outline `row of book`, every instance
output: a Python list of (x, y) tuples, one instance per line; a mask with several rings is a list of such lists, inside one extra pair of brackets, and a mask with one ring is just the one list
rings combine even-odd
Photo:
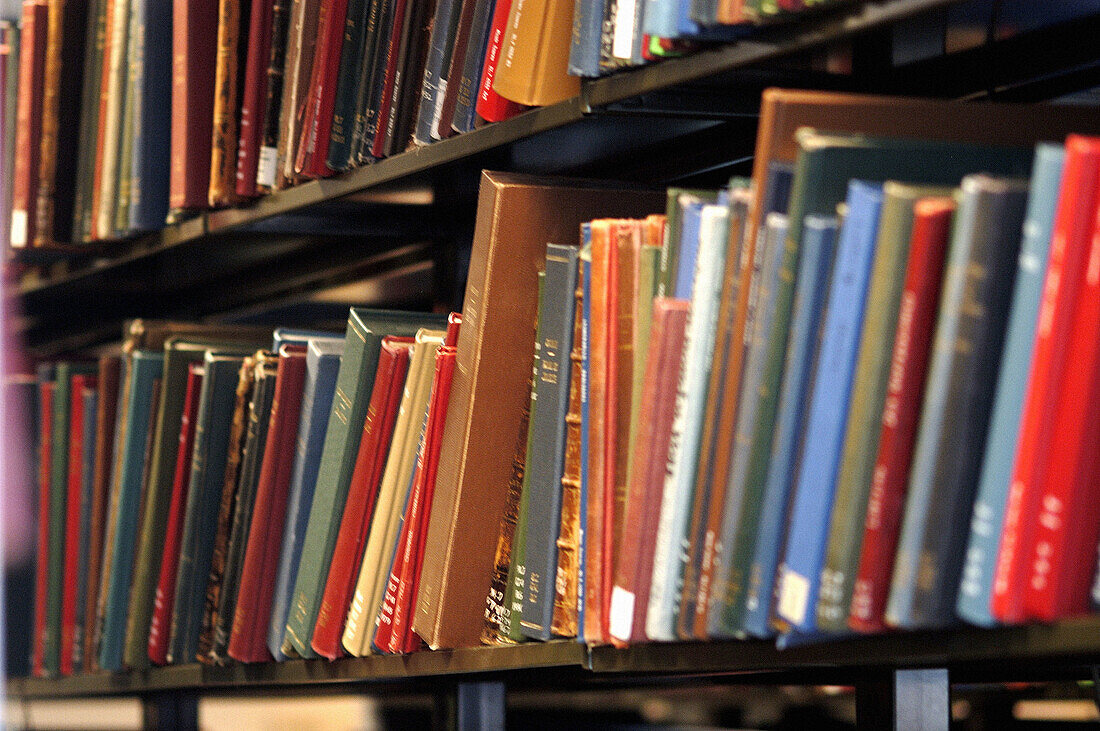
[(752, 181), (735, 179), (725, 191), (670, 190), (483, 172), (462, 318), (352, 309), (345, 337), (263, 331), (137, 321), (121, 351), (94, 364), (58, 363), (12, 385), (26, 404), (38, 399), (40, 519), (35, 668), (56, 675), (83, 666), (113, 670), (151, 663), (329, 657), (569, 636), (594, 644), (944, 626), (960, 618), (979, 624), (1055, 619), (1089, 610), (1100, 518), (1092, 507), (1097, 435), (1088, 429), (1099, 393), (1094, 320), (1100, 316), (1095, 227), (1100, 181), (1100, 142), (1067, 131), (1100, 132), (1100, 119), (1086, 109), (945, 102), (772, 89), (764, 94)]
[[(21, 24), (5, 23), (0, 30), (0, 62), (5, 102), (0, 123), (5, 141), (2, 239), (18, 250), (117, 238), (164, 227), (167, 217), (236, 204), (305, 180), (326, 176), (515, 115), (528, 106), (554, 103), (579, 93), (579, 77), (683, 50), (668, 38), (649, 41), (641, 19), (662, 17), (649, 4), (674, 12), (664, 34), (673, 39), (689, 32), (675, 23), (688, 12), (676, 1), (613, 3), (576, 1), (556, 0), (535, 3), (380, 0), (202, 0), (24, 0)], [(801, 1), (767, 9), (735, 11), (746, 27), (764, 17), (798, 15)], [(587, 30), (574, 35), (574, 19)]]

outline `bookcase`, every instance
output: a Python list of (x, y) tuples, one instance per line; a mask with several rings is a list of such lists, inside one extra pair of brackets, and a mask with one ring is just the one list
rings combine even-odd
[[(585, 83), (577, 97), (331, 178), (304, 183), (243, 206), (207, 212), (136, 240), (41, 264), (11, 281), (20, 312), (12, 327), (33, 354), (46, 357), (96, 344), (117, 334), (121, 321), (132, 316), (210, 318), (369, 274), (431, 264), (427, 287), (381, 289), (378, 300), (461, 305), (464, 253), (472, 228), (478, 172), (483, 168), (672, 184), (720, 182), (748, 168), (760, 90), (772, 85), (1017, 101), (1045, 100), (1089, 88), (1100, 81), (1093, 41), (1100, 26), (1100, 12), (907, 64), (894, 63), (896, 43), (938, 21), (959, 0), (880, 0), (852, 5), (764, 32), (759, 37)], [(984, 630), (969, 628), (830, 640), (780, 649), (764, 641), (652, 644), (622, 649), (564, 641), (328, 661), (298, 660), (260, 665), (172, 666), (131, 673), (8, 680), (8, 694), (28, 699), (140, 696), (150, 725), (194, 726), (196, 700), (202, 693), (295, 691), (325, 693), (398, 686), (454, 699), (446, 720), (461, 728), (500, 726), (508, 687), (603, 688), (705, 682), (855, 685), (860, 727), (948, 728), (950, 686), (954, 683), (1087, 678), (1100, 663), (1100, 618), (1087, 618), (1053, 625)], [(839, 43), (851, 49), (851, 73), (819, 72), (808, 61), (808, 54)]]

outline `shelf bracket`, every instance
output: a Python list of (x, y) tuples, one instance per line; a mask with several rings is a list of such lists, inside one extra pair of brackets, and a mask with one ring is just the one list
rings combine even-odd
[(948, 669), (883, 670), (882, 675), (857, 684), (856, 689), (857, 715), (857, 727), (861, 729), (884, 729), (891, 728), (897, 731), (948, 731), (950, 723), (950, 687)]
[(198, 730), (198, 693), (168, 690), (164, 692), (151, 694), (142, 698), (144, 728), (148, 731), (163, 731), (167, 729)]
[(505, 686), (504, 682), (486, 681), (477, 682), (460, 682), (457, 686), (457, 702), (454, 731), (475, 731), (481, 729), (505, 729)]

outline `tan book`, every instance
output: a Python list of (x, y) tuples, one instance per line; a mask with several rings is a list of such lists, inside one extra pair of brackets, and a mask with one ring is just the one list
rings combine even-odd
[(289, 22), (283, 79), (283, 87), (278, 128), (276, 188), (283, 188), (297, 181), (294, 167), (306, 95), (311, 74), (319, 11), (320, 0), (293, 0)]
[(512, 4), (502, 45), (502, 52), (493, 81), (493, 89), (504, 98), (526, 105), (550, 105), (577, 95), (580, 90), (580, 77), (570, 75), (567, 71), (574, 6), (572, 0), (518, 0)]
[(124, 107), (128, 73), (127, 54), (129, 32), (130, 0), (114, 0), (111, 22), (112, 31), (109, 54), (105, 61), (107, 65), (106, 112), (103, 135), (102, 174), (97, 182), (99, 189), (98, 207), (95, 213), (95, 230), (97, 238), (111, 238), (113, 234), (116, 208), (119, 200), (119, 177)]
[(208, 196), (210, 207), (223, 207), (239, 201), (235, 188), (240, 100), (241, 73), (244, 67), (241, 51), (247, 48), (247, 14), (242, 28), (241, 0), (220, 0), (215, 77), (209, 192)]
[(536, 274), (545, 261), (546, 243), (575, 244), (581, 223), (602, 216), (640, 217), (664, 208), (664, 194), (611, 188), (600, 183), (483, 172), (475, 233), (458, 346), (458, 357), (445, 428), (413, 628), (432, 648), (478, 645), (483, 623), (483, 610), (512, 469), (513, 451), (526, 400), (534, 344), (528, 334), (537, 314)]

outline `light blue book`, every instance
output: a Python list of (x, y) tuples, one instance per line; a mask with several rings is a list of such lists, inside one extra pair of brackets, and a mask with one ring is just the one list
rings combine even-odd
[(1062, 145), (1042, 143), (1037, 146), (1006, 338), (978, 489), (974, 507), (956, 609), (960, 617), (972, 623), (989, 626), (996, 624), (990, 610), (994, 573), (999, 546), (1034, 341), (1037, 317), (1044, 281), (1065, 155)]
[(700, 247), (701, 217), (704, 206), (709, 205), (701, 199), (688, 194), (682, 194), (678, 201), (681, 211), (682, 229), (675, 262), (676, 269), (673, 278), (673, 297), (681, 299), (691, 299), (696, 271), (696, 261)]
[[(728, 207), (707, 204), (702, 210), (695, 276), (684, 346), (681, 376), (676, 397), (676, 416), (673, 424), (668, 460), (669, 468), (662, 497), (645, 633), (652, 640), (674, 640), (683, 575), (682, 569), (689, 556), (688, 537), (708, 378), (713, 354), (728, 232)], [(678, 272), (682, 273), (685, 260), (682, 247)], [(687, 246), (687, 226), (683, 246)]]
[[(729, 473), (716, 478), (725, 480), (725, 500), (714, 575), (720, 577), (715, 586), (723, 589), (711, 604), (715, 607), (725, 606), (728, 590), (731, 586), (728, 579), (737, 528), (742, 510), (754, 431), (761, 399), (757, 397), (765, 383), (765, 363), (768, 353), (768, 334), (771, 330), (781, 289), (780, 270), (785, 257), (788, 223), (785, 214), (771, 213), (766, 218), (763, 237), (758, 244), (763, 262), (756, 293), (757, 303), (740, 389), (741, 397), (738, 401)], [(715, 636), (732, 637), (734, 632), (725, 630), (722, 622), (709, 625), (708, 631)]]
[[(568, 70), (571, 75), (591, 78), (599, 76), (599, 62), (604, 10), (604, 3), (600, 0), (574, 0), (573, 26), (568, 63)], [(643, 4), (642, 0), (638, 4)]]
[[(806, 408), (819, 341), (819, 335), (833, 262), (838, 225), (835, 217), (815, 216), (806, 217), (789, 337), (772, 444), (772, 451), (758, 519), (753, 527), (738, 536), (731, 561), (737, 563), (746, 562), (749, 568), (741, 595), (735, 594), (727, 608), (726, 628), (756, 637), (766, 637), (772, 634), (769, 621), (776, 568), (789, 496), (802, 440)], [(711, 619), (717, 621), (720, 607), (716, 607)]]
[(584, 623), (585, 613), (584, 609), (586, 544), (584, 531), (587, 519), (587, 505), (589, 481), (588, 468), (590, 411), (589, 406), (589, 375), (591, 304), (591, 228), (587, 222), (581, 225), (581, 239), (582, 247), (579, 256), (579, 275), (583, 290), (582, 307), (581, 416), (579, 514), (578, 546), (577, 609), (577, 642), (585, 643)]
[(122, 657), (137, 534), (139, 511), (142, 493), (145, 452), (152, 420), (154, 382), (161, 377), (164, 357), (161, 351), (135, 350), (129, 360), (130, 375), (127, 381), (131, 389), (124, 399), (126, 404), (124, 441), (116, 446), (115, 471), (111, 512), (113, 524), (108, 526), (108, 535), (112, 537), (111, 562), (107, 584), (107, 597), (100, 642), (99, 663), (104, 670), (122, 670)]
[(288, 496), (284, 533), (277, 572), (267, 639), (268, 648), (276, 660), (287, 659), (281, 649), (283, 642), (291, 595), (295, 582), (302, 544), (316, 480), (341, 357), (344, 349), (345, 338), (341, 336), (307, 339), (306, 372), (304, 382), (296, 452)]
[(783, 557), (779, 569), (776, 616), (793, 629), (807, 633), (815, 629), (815, 609), (839, 461), (847, 419), (849, 399), (882, 201), (882, 185), (853, 179), (849, 184), (846, 218), (840, 232), (810, 404), (802, 455), (798, 470)]

